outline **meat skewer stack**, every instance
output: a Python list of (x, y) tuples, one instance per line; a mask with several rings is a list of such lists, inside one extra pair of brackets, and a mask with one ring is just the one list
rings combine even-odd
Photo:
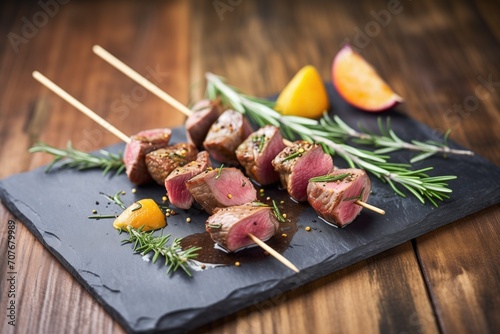
[[(171, 133), (169, 129), (160, 129), (141, 131), (137, 136), (129, 137), (106, 121), (90, 109), (77, 100), (61, 88), (36, 70), (33, 74), (34, 78), (73, 106), (125, 142), (126, 146), (124, 154), (124, 160), (127, 171), (131, 171), (129, 176), (135, 177), (138, 172), (144, 173), (147, 168), (145, 164), (147, 154), (156, 150), (159, 144), (166, 146), (170, 138)], [(251, 233), (247, 231), (246, 236), (251, 240), (277, 259), (295, 272), (300, 270), (284, 257)], [(247, 178), (238, 180), (242, 187), (246, 186), (254, 195), (244, 199), (245, 202), (256, 199), (256, 193), (250, 181)], [(125, 158), (128, 154), (139, 159), (139, 166), (136, 165), (127, 169), (127, 163)], [(238, 206), (231, 206), (225, 210), (231, 213)], [(272, 236), (277, 232), (277, 225), (270, 224), (275, 227)], [(222, 166), (218, 172), (217, 178), (222, 172)], [(233, 169), (239, 173), (244, 177), (240, 170)], [(144, 182), (144, 177), (138, 181)], [(239, 202), (235, 204), (244, 204)], [(148, 177), (151, 177), (148, 172)]]
[[(357, 169), (343, 170), (334, 170), (333, 161), (330, 155), (324, 153), (320, 146), (303, 141), (289, 142), (283, 139), (278, 128), (273, 126), (266, 126), (254, 132), (246, 119), (241, 113), (231, 110), (221, 111), (221, 107), (217, 101), (201, 100), (191, 110), (173, 98), (99, 46), (94, 46), (93, 51), (116, 68), (187, 116), (186, 129), (188, 142), (167, 146), (172, 132), (168, 129), (156, 129), (143, 131), (129, 138), (38, 72), (32, 74), (36, 79), (105, 128), (127, 143), (124, 154), (124, 160), (129, 180), (138, 185), (154, 179), (157, 183), (165, 185), (171, 203), (182, 209), (189, 209), (195, 199), (210, 215), (205, 227), (214, 241), (230, 251), (235, 251), (253, 244), (259, 245), (291, 269), (298, 272), (295, 266), (263, 242), (275, 234), (279, 225), (271, 208), (253, 205), (256, 201), (256, 191), (249, 179), (238, 168), (211, 169), (209, 155), (218, 162), (243, 166), (247, 174), (259, 184), (266, 185), (279, 181), (296, 202), (308, 201), (321, 218), (339, 227), (349, 224), (360, 212), (362, 206), (382, 214), (385, 212), (366, 203), (370, 190), (370, 182), (365, 172)], [(204, 147), (206, 151), (198, 153), (199, 147)]]
[[(318, 145), (300, 141), (292, 143), (282, 138), (278, 128), (271, 126), (265, 126), (247, 137), (236, 150), (237, 160), (245, 169), (249, 176), (262, 185), (272, 184), (279, 177), (283, 186), (287, 189), (291, 197), (298, 201), (304, 201), (308, 199), (307, 191), (309, 178), (326, 174), (333, 169), (333, 162), (330, 156), (320, 153)], [(120, 71), (155, 94), (188, 117), (186, 121), (187, 138), (197, 138), (195, 144), (201, 146), (203, 137), (212, 130), (210, 126), (216, 118), (214, 110), (219, 108), (218, 103), (204, 100), (197, 103), (195, 110), (206, 109), (202, 112), (193, 112), (118, 59), (96, 44), (92, 51)], [(355, 204), (381, 214), (385, 214), (385, 211), (367, 203), (360, 198), (352, 202)], [(269, 143), (264, 142), (267, 151), (262, 154), (256, 154), (255, 149), (260, 153), (262, 141), (258, 138), (270, 141)], [(312, 166), (319, 167), (314, 173), (307, 173), (307, 169), (315, 170), (315, 167), (301, 168), (301, 165), (308, 165), (307, 162), (312, 162)], [(216, 154), (210, 154), (220, 162), (225, 162), (216, 151)], [(297, 156), (287, 162), (294, 155), (310, 157), (306, 159), (296, 160)], [(277, 138), (282, 140), (282, 144), (275, 143)], [(320, 162), (315, 161), (314, 157), (320, 157)], [(271, 160), (275, 171), (270, 169)], [(369, 194), (369, 188), (365, 192)], [(247, 127), (243, 124), (242, 128)]]

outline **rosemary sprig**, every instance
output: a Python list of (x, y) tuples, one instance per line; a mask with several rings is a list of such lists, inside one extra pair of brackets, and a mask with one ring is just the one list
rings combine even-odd
[(321, 129), (330, 133), (330, 137), (342, 140), (353, 139), (356, 143), (378, 147), (374, 152), (380, 154), (384, 154), (404, 149), (419, 152), (409, 161), (412, 163), (426, 159), (441, 152), (445, 158), (448, 154), (463, 155), (474, 155), (473, 151), (465, 150), (453, 149), (448, 146), (448, 140), (451, 130), (448, 130), (445, 134), (442, 143), (435, 141), (428, 141), (424, 142), (413, 140), (410, 142), (405, 142), (392, 130), (390, 117), (387, 118), (385, 125), (381, 117), (378, 118), (378, 126), (380, 135), (375, 134), (367, 130), (361, 132), (357, 131), (345, 123), (335, 114), (332, 119), (326, 112), (319, 122)]
[[(294, 116), (283, 116), (272, 108), (273, 104), (268, 101), (263, 103), (261, 99), (254, 98), (240, 93), (235, 89), (227, 85), (218, 77), (211, 73), (207, 73), (207, 97), (211, 99), (219, 98), (234, 109), (246, 115), (260, 126), (271, 124), (280, 128), (285, 138), (292, 140), (299, 138), (311, 142), (315, 142), (321, 145), (326, 152), (332, 155), (336, 154), (345, 160), (350, 167), (358, 167), (366, 170), (388, 184), (399, 195), (406, 198), (405, 189), (416, 197), (424, 204), (427, 198), (433, 205), (437, 206), (436, 200), (444, 200), (451, 191), (448, 187), (447, 181), (457, 178), (450, 175), (432, 177), (426, 174), (432, 167), (412, 171), (410, 164), (394, 163), (388, 161), (389, 157), (378, 152), (360, 149), (345, 143), (345, 139), (351, 137), (354, 130), (349, 127), (334, 127), (327, 117), (319, 121), (307, 118)], [(337, 116), (336, 120), (346, 125)], [(325, 124), (331, 126), (325, 129)], [(420, 160), (426, 157), (421, 155)], [(402, 144), (401, 148), (405, 148)]]
[(28, 150), (30, 153), (41, 152), (50, 154), (54, 156), (54, 160), (46, 167), (45, 171), (48, 172), (57, 162), (62, 161), (60, 167), (65, 168), (74, 168), (81, 170), (96, 168), (100, 168), (103, 169), (103, 175), (106, 175), (110, 170), (115, 170), (117, 175), (123, 171), (125, 167), (121, 154), (116, 154), (103, 150), (100, 151), (102, 156), (99, 156), (77, 150), (73, 146), (69, 140), (65, 149), (56, 148), (41, 142), (35, 144)]
[(153, 235), (154, 231), (149, 232), (145, 232), (140, 229), (128, 228), (129, 238), (122, 241), (122, 243), (133, 243), (133, 250), (143, 256), (151, 252), (153, 252), (152, 262), (155, 263), (161, 255), (165, 258), (165, 266), (168, 266), (167, 274), (174, 272), (181, 267), (187, 275), (191, 277), (192, 275), (189, 266), (189, 261), (194, 260), (198, 255), (197, 253), (202, 247), (191, 247), (183, 251), (180, 244), (181, 238), (175, 238), (173, 242), (169, 245), (167, 245), (170, 238), (171, 234), (163, 236), (157, 236)]

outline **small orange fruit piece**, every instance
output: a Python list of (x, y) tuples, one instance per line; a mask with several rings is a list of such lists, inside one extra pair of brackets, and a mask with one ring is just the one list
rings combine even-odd
[(332, 81), (338, 92), (349, 104), (360, 109), (371, 112), (377, 112), (386, 110), (394, 106), (403, 101), (403, 99), (391, 89), (385, 81), (380, 77), (372, 66), (361, 56), (357, 53), (347, 44), (339, 52), (334, 59), (332, 67)]
[(329, 106), (329, 98), (323, 82), (317, 70), (312, 65), (308, 65), (301, 68), (283, 90), (276, 101), (275, 109), (284, 115), (305, 117), (310, 118), (318, 118), (322, 116), (323, 112), (327, 110)]
[(134, 203), (122, 212), (115, 220), (113, 224), (113, 228), (120, 230), (126, 230), (131, 227), (137, 229), (142, 227), (142, 231), (149, 231), (162, 228), (166, 226), (166, 219), (164, 214), (154, 200), (150, 199), (143, 199)]

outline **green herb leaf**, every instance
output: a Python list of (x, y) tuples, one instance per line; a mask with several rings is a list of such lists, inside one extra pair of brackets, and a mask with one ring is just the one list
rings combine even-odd
[(274, 200), (272, 201), (273, 205), (273, 210), (275, 215), (279, 222), (284, 222), (286, 221), (282, 214), (281, 214), (279, 209), (275, 201)]
[(114, 194), (116, 195), (111, 196), (101, 192), (99, 193), (109, 200), (113, 202), (117, 205), (121, 207), (122, 209), (126, 209), (126, 206), (120, 197), (120, 196), (125, 193), (121, 190)]
[(356, 200), (362, 201), (363, 197), (363, 195), (365, 188), (363, 187), (361, 191), (360, 195), (347, 198), (346, 198), (342, 201), (350, 201), (354, 200), (358, 201)]
[(333, 182), (335, 181), (342, 180), (351, 175), (350, 173), (342, 173), (344, 174), (333, 175), (329, 174), (321, 176), (314, 177), (309, 180), (309, 182)]
[(88, 216), (88, 219), (94, 219), (98, 220), (101, 219), (115, 219), (118, 217), (115, 215), (106, 215), (102, 214), (104, 215), (92, 215)]
[(301, 157), (304, 152), (297, 152), (299, 151), (295, 152), (289, 155), (282, 160), (282, 162), (294, 159), (294, 158)]
[(224, 169), (224, 164), (220, 164), (222, 165), (218, 168), (218, 172), (215, 178), (216, 180), (220, 178), (222, 171), (223, 167)]

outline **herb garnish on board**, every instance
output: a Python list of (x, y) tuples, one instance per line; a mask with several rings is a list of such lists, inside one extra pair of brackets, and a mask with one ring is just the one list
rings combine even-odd
[(183, 250), (180, 244), (181, 238), (175, 238), (169, 246), (168, 244), (171, 234), (166, 235), (155, 236), (153, 231), (149, 232), (145, 232), (140, 229), (128, 228), (129, 238), (122, 241), (122, 243), (133, 243), (133, 250), (143, 256), (147, 255), (148, 253), (153, 252), (152, 262), (155, 264), (159, 257), (163, 256), (165, 260), (165, 266), (169, 267), (166, 274), (174, 272), (179, 268), (183, 269), (185, 273), (191, 277), (192, 275), (189, 266), (189, 262), (198, 256), (197, 252), (202, 248), (198, 247), (193, 247)]

